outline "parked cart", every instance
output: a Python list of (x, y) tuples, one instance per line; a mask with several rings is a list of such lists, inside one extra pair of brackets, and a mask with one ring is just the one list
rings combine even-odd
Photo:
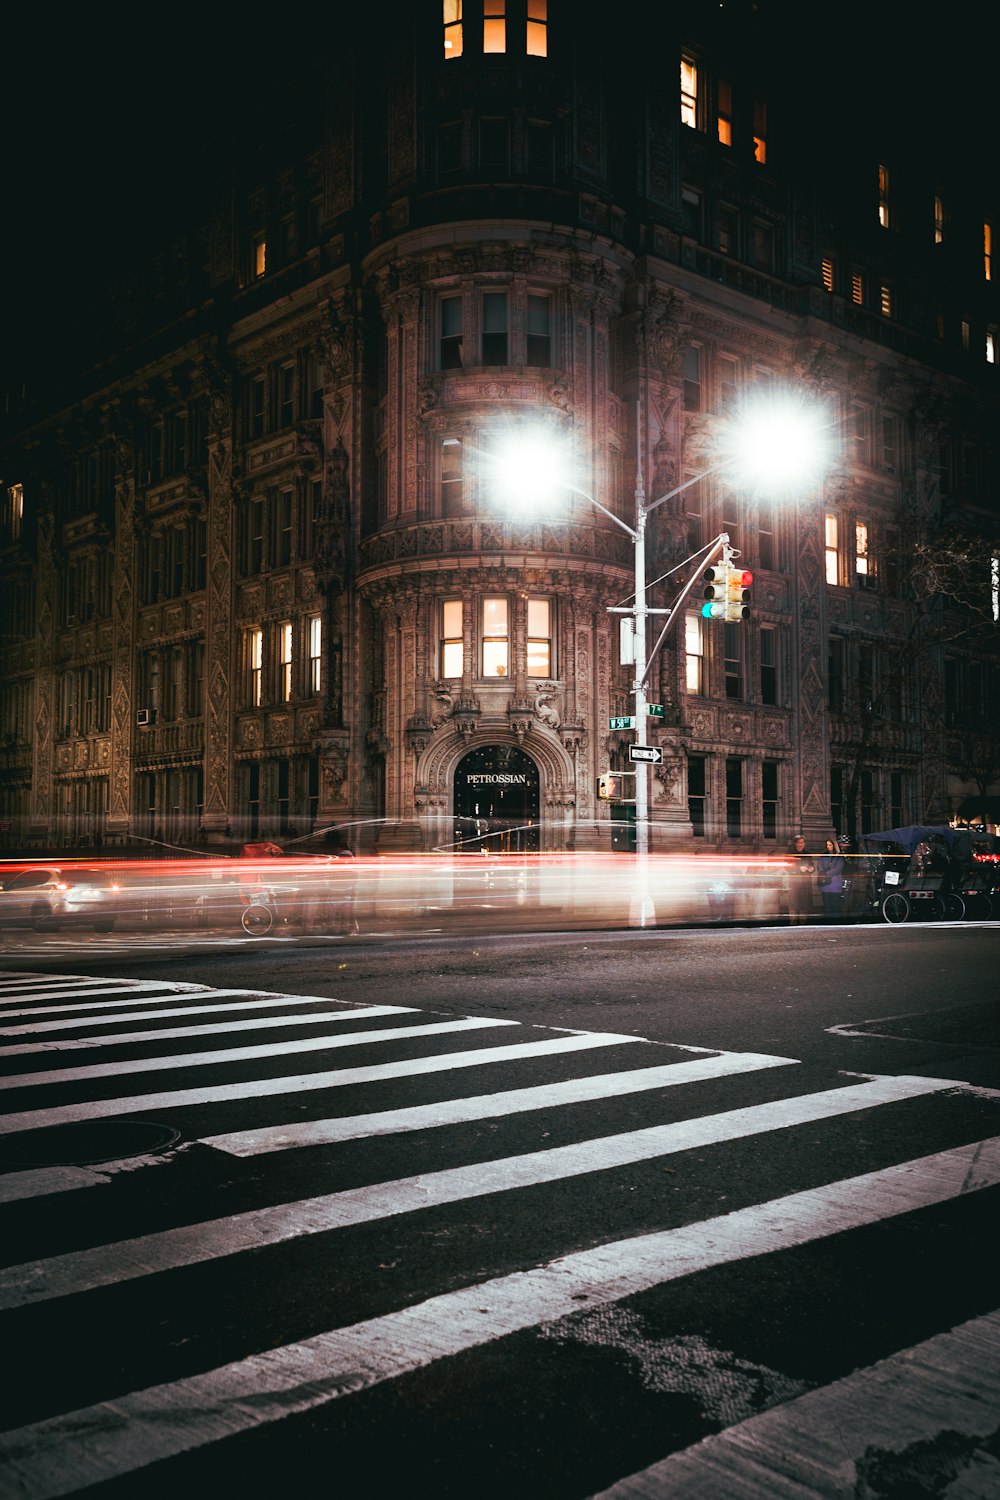
[(868, 881), (867, 912), (890, 923), (947, 918), (955, 920), (988, 918), (993, 913), (993, 895), (1000, 877), (1000, 839), (961, 827), (916, 825), (861, 835), (864, 873)]

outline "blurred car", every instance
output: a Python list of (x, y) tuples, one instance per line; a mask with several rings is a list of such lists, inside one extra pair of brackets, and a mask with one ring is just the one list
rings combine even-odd
[(54, 931), (63, 923), (85, 923), (99, 932), (112, 932), (118, 919), (120, 889), (114, 875), (105, 870), (46, 865), (19, 868), (15, 870), (0, 869), (0, 927), (30, 927), (38, 931)]

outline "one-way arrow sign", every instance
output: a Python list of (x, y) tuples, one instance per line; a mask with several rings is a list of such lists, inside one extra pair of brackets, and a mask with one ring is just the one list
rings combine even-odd
[(629, 745), (629, 761), (634, 762), (647, 762), (659, 765), (662, 761), (662, 751), (660, 747), (651, 746)]

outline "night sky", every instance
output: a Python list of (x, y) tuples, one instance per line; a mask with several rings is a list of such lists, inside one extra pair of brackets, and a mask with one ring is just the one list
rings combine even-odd
[[(204, 204), (219, 162), (225, 162), (249, 117), (294, 110), (298, 90), (319, 88), (322, 47), (337, 47), (340, 5), (334, 4), (324, 18), (308, 10), (301, 29), (283, 36), (275, 19), (211, 7), (131, 12), (84, 10), (23, 12), (8, 28), (2, 154), (2, 230), (0, 237), (0, 319), (9, 328), (25, 321), (47, 336), (45, 311), (30, 312), (32, 288), (52, 277), (63, 296), (85, 295), (93, 268), (134, 260), (144, 242), (156, 241), (192, 200)], [(938, 28), (925, 27), (911, 7), (871, 0), (863, 7), (826, 13), (827, 35), (816, 33), (817, 13), (777, 0), (792, 20), (784, 33), (789, 75), (810, 99), (825, 93), (829, 134), (875, 131), (884, 119), (933, 148), (945, 138), (966, 139), (964, 158), (974, 164), (985, 157), (982, 129), (987, 117), (986, 46), (973, 27), (983, 11), (966, 0), (955, 0), (946, 8), (949, 25), (957, 20), (960, 46), (945, 48)]]

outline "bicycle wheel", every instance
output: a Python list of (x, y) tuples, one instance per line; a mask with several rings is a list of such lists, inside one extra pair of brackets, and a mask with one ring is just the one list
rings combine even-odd
[(884, 897), (881, 908), (881, 913), (884, 920), (889, 923), (894, 924), (905, 922), (910, 914), (910, 903), (907, 897), (901, 892), (895, 891)]
[(267, 906), (259, 903), (255, 903), (245, 908), (241, 916), (241, 924), (243, 928), (249, 935), (258, 936), (264, 935), (270, 931), (273, 924), (273, 915), (271, 909)]
[(960, 921), (966, 919), (967, 909), (965, 900), (958, 892), (951, 892), (945, 899), (945, 914), (948, 919), (954, 921)]

